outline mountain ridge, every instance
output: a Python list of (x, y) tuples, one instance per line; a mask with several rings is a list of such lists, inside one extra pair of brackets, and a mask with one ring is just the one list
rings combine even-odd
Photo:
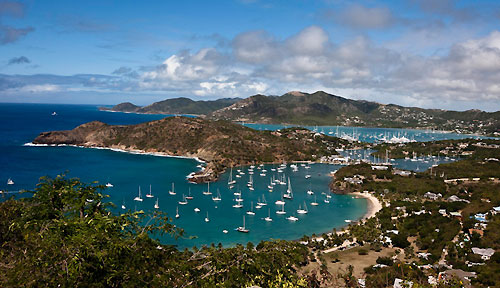
[(494, 112), (487, 112), (475, 109), (463, 111), (457, 111), (438, 109), (427, 109), (416, 107), (407, 107), (395, 104), (383, 104), (371, 101), (350, 99), (320, 91), (309, 93), (293, 91), (279, 96), (267, 96), (259, 94), (246, 98), (227, 107), (212, 112), (208, 117), (215, 119), (271, 124), (347, 126), (361, 126), (391, 128), (406, 128), (446, 130), (461, 133), (474, 133), (487, 134), (500, 133), (500, 111)]

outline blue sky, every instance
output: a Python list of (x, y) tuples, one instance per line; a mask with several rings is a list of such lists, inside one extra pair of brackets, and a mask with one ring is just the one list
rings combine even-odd
[(291, 0), (285, 1), (238, 0), (230, 1), (0, 1), (0, 102), (80, 103), (111, 104), (127, 101), (142, 105), (167, 98), (183, 96), (199, 99), (214, 99), (224, 97), (245, 97), (256, 94), (280, 95), (292, 90), (311, 92), (322, 90), (349, 98), (432, 108), (500, 110), (500, 5), (493, 1), (424, 0), (394, 1)]

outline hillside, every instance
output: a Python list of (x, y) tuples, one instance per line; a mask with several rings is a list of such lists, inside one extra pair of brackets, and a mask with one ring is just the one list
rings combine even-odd
[(188, 98), (181, 97), (179, 98), (174, 98), (161, 101), (143, 107), (137, 106), (129, 102), (121, 103), (110, 108), (99, 108), (102, 110), (106, 110), (118, 112), (129, 112), (149, 114), (184, 114), (205, 115), (233, 104), (242, 99), (239, 98), (224, 98), (215, 100), (201, 101), (195, 101)]
[(500, 133), (500, 111), (491, 113), (477, 110), (471, 110), (460, 112), (435, 109), (426, 109), (411, 107), (405, 107), (391, 104), (387, 105), (368, 101), (348, 99), (320, 91), (311, 94), (294, 91), (280, 96), (272, 96), (256, 95), (237, 102), (232, 105), (213, 112), (210, 116), (215, 119), (221, 119), (237, 121), (246, 121), (260, 123), (276, 123), (306, 125), (330, 125), (411, 128), (449, 130), (459, 133), (472, 133), (491, 134), (495, 132)]
[(41, 133), (32, 143), (39, 144), (65, 144), (89, 147), (106, 147), (134, 151), (152, 152), (175, 156), (197, 157), (207, 162), (207, 166), (205, 170), (195, 175), (193, 182), (202, 182), (215, 180), (226, 168), (255, 163), (293, 161), (313, 161), (318, 159), (322, 156), (336, 154), (335, 148), (346, 141), (333, 137), (317, 134), (302, 128), (290, 128), (279, 131), (259, 131), (226, 121), (214, 121), (197, 118), (177, 117), (169, 117), (164, 119), (135, 125), (123, 126), (114, 126), (96, 121), (84, 124), (72, 130), (48, 132)]

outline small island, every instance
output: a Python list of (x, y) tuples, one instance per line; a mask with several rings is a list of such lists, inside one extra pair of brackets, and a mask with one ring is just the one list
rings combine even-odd
[(214, 181), (228, 168), (244, 165), (267, 163), (276, 163), (302, 161), (316, 161), (322, 157), (337, 154), (335, 149), (349, 144), (348, 141), (314, 132), (303, 128), (289, 128), (276, 131), (260, 131), (227, 121), (218, 121), (178, 116), (134, 125), (110, 125), (97, 121), (90, 122), (79, 126), (72, 130), (62, 131), (43, 132), (37, 138), (33, 140), (33, 144), (59, 145), (73, 145), (86, 147), (118, 149), (126, 151), (144, 153), (195, 158), (206, 162), (205, 170), (196, 172), (189, 180), (198, 183)]

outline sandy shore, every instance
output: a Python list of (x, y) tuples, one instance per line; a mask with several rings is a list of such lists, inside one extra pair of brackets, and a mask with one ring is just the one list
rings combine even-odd
[(368, 203), (367, 204), (367, 211), (366, 213), (361, 220), (368, 219), (374, 217), (378, 211), (379, 211), (383, 208), (382, 205), (378, 199), (373, 195), (367, 192), (354, 192), (349, 194), (352, 195), (356, 197), (361, 197), (367, 199)]

